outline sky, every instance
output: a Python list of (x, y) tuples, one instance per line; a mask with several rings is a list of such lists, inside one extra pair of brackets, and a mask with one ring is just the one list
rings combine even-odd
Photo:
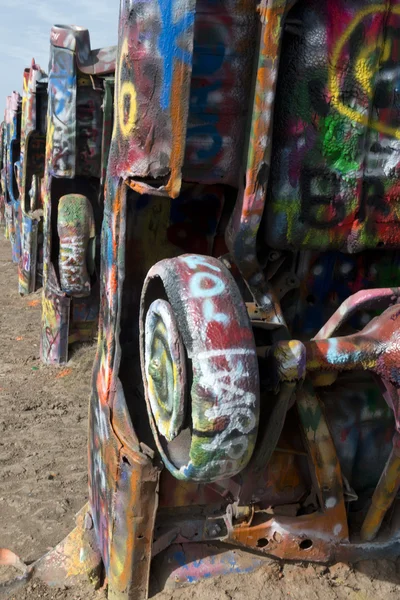
[(3, 118), (6, 97), (14, 90), (21, 93), (24, 68), (29, 66), (33, 57), (46, 73), (48, 70), (50, 29), (53, 24), (72, 24), (86, 27), (90, 32), (92, 49), (116, 45), (117, 39), (119, 4), (118, 0), (0, 0), (0, 122)]

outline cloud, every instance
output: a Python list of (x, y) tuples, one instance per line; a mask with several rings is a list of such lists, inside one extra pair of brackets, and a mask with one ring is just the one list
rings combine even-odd
[(2, 74), (0, 80), (0, 117), (2, 117), (5, 104), (5, 99), (13, 90), (21, 91), (24, 67), (29, 66), (33, 56), (46, 72), (48, 64), (50, 28), (54, 24), (71, 24), (80, 25), (89, 29), (93, 49), (117, 44), (119, 3), (115, 0), (67, 0), (63, 2), (57, 0), (0, 0), (0, 62)]

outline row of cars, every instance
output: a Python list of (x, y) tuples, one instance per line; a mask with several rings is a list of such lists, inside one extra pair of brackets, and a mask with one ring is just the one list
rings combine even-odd
[(21, 294), (43, 285), (42, 358), (49, 363), (66, 362), (69, 342), (92, 338), (99, 314), (98, 344), (93, 373), (89, 418), (89, 505), (80, 528), (37, 569), (50, 582), (54, 555), (60, 576), (93, 571), (95, 560), (105, 568), (111, 599), (147, 600), (151, 568), (161, 567), (160, 579), (170, 585), (193, 582), (216, 574), (248, 571), (261, 564), (261, 555), (290, 560), (324, 562), (398, 556), (400, 547), (400, 351), (399, 309), (400, 217), (400, 132), (398, 87), (400, 3), (304, 0), (121, 0), (117, 49), (91, 50), (87, 31), (78, 27), (53, 27), (48, 77), (35, 65), (25, 73), (24, 97), (10, 96), (2, 132), (2, 188), (6, 226), (19, 267)]
[(18, 266), (18, 287), (21, 295), (27, 295), (43, 287), (43, 322), (41, 344), (41, 356), (44, 363), (61, 364), (68, 360), (68, 346), (75, 342), (92, 340), (97, 331), (99, 300), (100, 233), (103, 215), (105, 175), (112, 130), (113, 99), (116, 47), (92, 51), (88, 30), (77, 27), (52, 27), (49, 74), (34, 62), (24, 70), (22, 96), (15, 91), (7, 98), (4, 119), (1, 125), (1, 165), (0, 214), (5, 226), (5, 235), (10, 240), (13, 260)]

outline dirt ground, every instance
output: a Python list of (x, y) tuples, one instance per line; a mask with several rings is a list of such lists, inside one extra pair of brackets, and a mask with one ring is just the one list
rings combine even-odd
[[(0, 230), (0, 547), (12, 548), (26, 563), (35, 560), (60, 541), (74, 527), (74, 515), (87, 501), (87, 411), (95, 346), (85, 346), (75, 352), (66, 368), (60, 369), (42, 366), (39, 360), (40, 292), (28, 298), (20, 298), (17, 291), (17, 267), (12, 264), (10, 246)], [(192, 587), (164, 591), (154, 596), (154, 600), (238, 600), (244, 598), (248, 600), (381, 600), (400, 599), (400, 558), (396, 563), (388, 561), (365, 561), (351, 567), (341, 564), (328, 568), (317, 566), (280, 564), (272, 560), (253, 574), (223, 577), (205, 581)], [(55, 599), (60, 600), (105, 600), (105, 590), (96, 591), (89, 585), (75, 589), (53, 590), (38, 581), (31, 581), (27, 588), (10, 597), (19, 600)]]

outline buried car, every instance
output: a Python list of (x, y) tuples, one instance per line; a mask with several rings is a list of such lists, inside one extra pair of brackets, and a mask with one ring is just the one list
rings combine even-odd
[(73, 26), (53, 26), (51, 33), (51, 49), (48, 84), (48, 113), (44, 186), (44, 216), (43, 323), (41, 339), (41, 358), (46, 363), (59, 364), (67, 361), (69, 344), (92, 340), (97, 330), (99, 295), (99, 237), (103, 213), (104, 178), (110, 140), (113, 109), (113, 73), (115, 69), (115, 48), (92, 50), (88, 30)]
[(43, 207), (42, 188), (44, 175), (45, 157), (46, 129), (47, 99), (47, 75), (33, 59), (31, 67), (24, 70), (21, 124), (20, 159), (15, 165), (17, 176), (21, 209), (21, 252), (19, 262), (19, 294), (24, 295), (32, 293), (41, 287), (42, 282), (43, 260)]
[(18, 264), (21, 253), (21, 209), (18, 184), (15, 165), (19, 161), (20, 155), (21, 113), (21, 97), (19, 93), (13, 92), (6, 100), (5, 118), (4, 119), (5, 128), (3, 146), (3, 161), (1, 178), (4, 197), (5, 230), (6, 236), (10, 241), (12, 250), (12, 258), (13, 262)]
[(5, 143), (6, 135), (6, 126), (5, 121), (2, 121), (0, 125), (0, 224), (5, 225), (5, 189), (6, 187), (4, 166), (6, 158), (6, 147)]
[(101, 323), (90, 407), (90, 510), (112, 598), (146, 598), (151, 564), (169, 570), (169, 581), (190, 582), (232, 567), (228, 545), (291, 560), (332, 561), (399, 554), (396, 496), (400, 484), (399, 423), (398, 266), (400, 245), (398, 120), (396, 76), (400, 4), (279, 0), (217, 3), (121, 1), (114, 127), (108, 170), (102, 245)]

